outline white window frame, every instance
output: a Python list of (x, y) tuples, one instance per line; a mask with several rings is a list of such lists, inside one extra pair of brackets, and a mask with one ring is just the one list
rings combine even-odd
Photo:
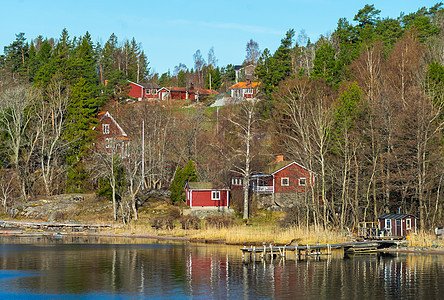
[(110, 125), (108, 124), (102, 124), (102, 133), (108, 135), (110, 132)]
[[(289, 177), (282, 177), (281, 180), (281, 186), (288, 186), (290, 185), (290, 181)], [(283, 182), (286, 181), (286, 183)]]
[(146, 94), (149, 95), (151, 94), (151, 89), (146, 89)]
[(220, 191), (211, 191), (211, 200), (220, 200)]
[(105, 148), (108, 149), (110, 148), (110, 138), (105, 138)]
[[(299, 178), (299, 186), (306, 186), (307, 179), (305, 178)], [(301, 180), (305, 182), (301, 183)]]
[(158, 90), (157, 89), (153, 89), (153, 90), (152, 94), (155, 95), (159, 94), (158, 93)]
[(411, 219), (406, 219), (406, 230), (411, 230), (412, 226), (411, 228)]
[(242, 178), (232, 178), (232, 185), (237, 186), (242, 186)]
[(253, 89), (252, 88), (249, 88), (245, 89), (245, 94), (253, 94)]
[(385, 222), (385, 228), (387, 229), (391, 229), (391, 219), (386, 219)]

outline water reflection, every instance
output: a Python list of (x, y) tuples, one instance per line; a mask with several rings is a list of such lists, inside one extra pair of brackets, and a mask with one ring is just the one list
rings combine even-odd
[(0, 237), (0, 295), (51, 295), (101, 297), (110, 297), (195, 298), (199, 299), (218, 298), (242, 298), (246, 299), (267, 298), (354, 298), (370, 299), (417, 298), (432, 299), (444, 294), (444, 257), (407, 255), (395, 256), (359, 256), (343, 258), (341, 252), (332, 257), (310, 258), (306, 260), (279, 260), (243, 264), (241, 252), (237, 246), (193, 245), (183, 242), (170, 243), (148, 240), (121, 240), (97, 238), (65, 238), (58, 240), (47, 238), (25, 240)]

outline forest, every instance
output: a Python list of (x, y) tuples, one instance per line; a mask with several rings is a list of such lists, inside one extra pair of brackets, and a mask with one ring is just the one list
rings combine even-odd
[[(15, 41), (6, 46), (0, 60), (0, 197), (5, 211), (17, 201), (28, 201), (39, 195), (50, 195), (74, 192), (95, 192), (114, 201), (113, 219), (121, 215), (128, 220), (137, 218), (136, 200), (142, 189), (155, 190), (171, 190), (173, 203), (183, 202), (182, 186), (186, 180), (212, 181), (220, 185), (227, 185), (230, 172), (241, 172), (247, 179), (251, 173), (265, 167), (277, 153), (316, 172), (316, 183), (290, 214), (298, 225), (334, 228), (356, 225), (360, 221), (372, 221), (384, 212), (413, 214), (419, 218), (421, 229), (444, 225), (443, 205), (444, 157), (443, 152), (444, 98), (444, 11), (441, 2), (434, 6), (392, 18), (380, 18), (381, 10), (366, 4), (351, 21), (341, 17), (332, 32), (312, 42), (303, 29), (298, 33), (290, 28), (273, 54), (269, 49), (260, 50), (257, 42), (249, 40), (242, 66), (254, 65), (254, 80), (261, 82), (258, 100), (214, 109), (208, 106), (214, 99), (196, 104), (146, 102), (132, 104), (125, 91), (128, 81), (157, 83), (161, 86), (187, 87), (191, 84), (225, 93), (235, 81), (234, 64), (218, 67), (214, 47), (209, 50), (207, 61), (198, 49), (193, 55), (194, 65), (191, 69), (183, 64), (174, 67), (173, 73), (155, 74), (150, 72), (148, 57), (135, 39), (120, 41), (113, 33), (105, 44), (93, 43), (91, 34), (72, 38), (65, 28), (58, 39), (40, 36), (28, 41), (24, 33), (17, 33)], [(103, 155), (95, 148), (97, 115), (102, 110), (109, 110), (131, 136), (130, 159), (124, 159), (118, 155)], [(247, 217), (255, 211), (243, 208), (242, 199), (232, 204)]]

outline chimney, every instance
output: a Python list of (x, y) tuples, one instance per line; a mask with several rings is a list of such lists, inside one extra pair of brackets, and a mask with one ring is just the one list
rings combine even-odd
[(277, 155), (276, 158), (276, 162), (275, 160), (276, 163), (284, 161), (284, 156), (282, 155)]

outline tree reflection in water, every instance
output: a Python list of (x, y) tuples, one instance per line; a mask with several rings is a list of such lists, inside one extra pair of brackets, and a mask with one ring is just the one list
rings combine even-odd
[(255, 262), (246, 264), (242, 262), (241, 252), (237, 246), (195, 245), (184, 242), (172, 243), (151, 240), (87, 238), (64, 238), (58, 241), (46, 238), (26, 240), (2, 237), (0, 248), (0, 295), (42, 295), (104, 297), (127, 296), (169, 298), (363, 298), (437, 298), (444, 293), (444, 256), (418, 256), (414, 255), (386, 256), (358, 256), (344, 259), (339, 252), (331, 257), (311, 258), (307, 260), (284, 260), (277, 259), (272, 262)]

